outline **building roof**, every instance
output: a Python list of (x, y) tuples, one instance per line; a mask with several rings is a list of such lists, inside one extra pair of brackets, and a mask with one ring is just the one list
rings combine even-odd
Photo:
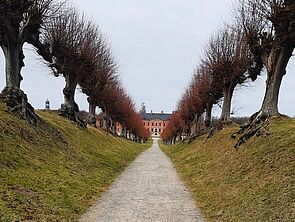
[(149, 121), (158, 119), (159, 120), (166, 121), (170, 119), (172, 114), (162, 113), (140, 113), (140, 114), (144, 120), (148, 120)]

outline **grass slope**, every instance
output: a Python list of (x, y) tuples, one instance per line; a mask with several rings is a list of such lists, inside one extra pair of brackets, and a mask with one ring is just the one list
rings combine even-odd
[(229, 137), (233, 132), (237, 130), (237, 127), (231, 126), (219, 132), (212, 138), (208, 140), (203, 136), (199, 138), (191, 145), (185, 144), (179, 144), (172, 147), (161, 145), (162, 149), (171, 157), (180, 175), (193, 194), (198, 205), (207, 221), (231, 221), (235, 222), (240, 221), (295, 221), (295, 119), (277, 118), (271, 120), (269, 128), (270, 136), (262, 137), (253, 137), (237, 151), (233, 148), (235, 141)]
[(30, 127), (27, 123), (17, 118), (5, 111), (5, 106), (0, 102), (0, 221), (76, 221), (110, 184), (117, 175), (140, 153), (149, 146), (134, 143), (108, 135), (103, 131), (90, 127), (86, 130), (79, 129), (71, 122), (53, 113), (45, 112), (38, 112), (44, 122), (35, 128)]

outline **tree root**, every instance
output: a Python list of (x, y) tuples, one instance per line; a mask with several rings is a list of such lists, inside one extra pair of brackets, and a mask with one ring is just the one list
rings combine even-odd
[(4, 102), (9, 108), (9, 111), (13, 113), (20, 118), (26, 120), (29, 124), (33, 125), (37, 125), (40, 119), (39, 119), (38, 115), (34, 112), (34, 108), (28, 103), (28, 99), (26, 94), (20, 89), (16, 87), (5, 87), (1, 94), (0, 95), (0, 100)]
[(270, 122), (269, 120), (270, 116), (266, 115), (262, 115), (259, 111), (251, 116), (248, 122), (240, 126), (240, 130), (237, 132), (231, 135), (231, 138), (235, 139), (239, 135), (240, 135), (238, 140), (234, 147), (234, 148), (238, 149), (241, 145), (245, 143), (252, 137), (256, 135), (257, 136), (267, 135), (266, 136), (270, 135), (270, 134), (267, 129), (267, 125), (268, 126)]
[(86, 121), (84, 121), (79, 112), (74, 109), (75, 108), (69, 107), (67, 107), (64, 103), (63, 105), (62, 103), (61, 108), (58, 113), (61, 116), (65, 117), (70, 120), (76, 122), (77, 126), (81, 127), (82, 128), (87, 128), (87, 124)]
[(188, 144), (190, 144), (200, 135), (194, 134), (193, 134), (189, 136), (188, 140)]
[(208, 139), (214, 136), (216, 132), (223, 130), (225, 126), (232, 124), (232, 121), (225, 121), (221, 120), (219, 121), (210, 129), (208, 133), (207, 138)]
[(96, 118), (93, 116), (89, 115), (86, 120), (87, 124), (91, 125), (92, 126), (96, 127)]

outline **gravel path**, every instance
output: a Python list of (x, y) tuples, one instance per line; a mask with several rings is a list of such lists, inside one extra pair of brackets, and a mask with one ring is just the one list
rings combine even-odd
[(170, 160), (159, 148), (157, 140), (154, 140), (153, 146), (142, 154), (117, 178), (108, 191), (104, 193), (100, 199), (80, 220), (82, 222), (168, 222), (200, 222), (204, 221), (195, 205), (191, 195), (180, 180)]

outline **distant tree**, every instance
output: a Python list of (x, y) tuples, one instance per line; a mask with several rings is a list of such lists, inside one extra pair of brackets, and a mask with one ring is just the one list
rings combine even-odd
[(172, 115), (168, 124), (161, 134), (161, 137), (166, 144), (175, 144), (177, 141), (177, 137), (179, 142), (182, 140), (182, 135), (184, 127), (184, 123), (180, 117), (180, 115), (178, 112), (174, 112)]
[(141, 103), (141, 106), (140, 113), (146, 113), (146, 107), (145, 103)]
[(200, 81), (202, 76), (200, 73), (193, 75), (193, 77), (190, 86), (189, 85), (190, 95), (191, 97), (189, 101), (190, 101), (189, 105), (192, 109), (193, 114), (194, 112), (194, 117), (193, 124), (194, 132), (192, 132), (193, 136), (197, 136), (199, 134), (200, 130), (199, 125), (200, 127), (200, 119), (206, 108), (206, 100), (204, 95), (207, 93), (205, 91), (201, 91), (205, 88), (202, 88), (202, 82)]
[(181, 119), (183, 120), (185, 126), (183, 130), (184, 132), (187, 136), (191, 134), (191, 130), (193, 122), (195, 119), (195, 111), (192, 104), (194, 99), (191, 90), (188, 88), (182, 96), (182, 97), (178, 103), (177, 108), (178, 111)]
[[(95, 109), (100, 102), (99, 101), (107, 98), (107, 95), (103, 93), (108, 85), (112, 85), (116, 84), (117, 80), (117, 76), (118, 68), (117, 64), (111, 53), (111, 51), (102, 35), (99, 30), (95, 30), (96, 36), (95, 40), (92, 39), (92, 44), (89, 44), (87, 48), (85, 49), (85, 53), (92, 58), (92, 65), (88, 66), (87, 75), (80, 76), (79, 81), (79, 85), (81, 86), (82, 92), (88, 96), (89, 110), (89, 114), (88, 121), (91, 122), (95, 121)], [(94, 53), (88, 53), (92, 51)], [(115, 84), (109, 84), (113, 82)]]
[(195, 70), (194, 76), (197, 78), (197, 83), (199, 90), (199, 95), (202, 101), (203, 101), (203, 105), (205, 109), (205, 125), (207, 128), (211, 127), (212, 111), (213, 105), (217, 104), (219, 101), (223, 96), (223, 91), (222, 86), (218, 81), (218, 79), (214, 78), (214, 77), (210, 71), (210, 69), (202, 64), (201, 65), (201, 66)]

